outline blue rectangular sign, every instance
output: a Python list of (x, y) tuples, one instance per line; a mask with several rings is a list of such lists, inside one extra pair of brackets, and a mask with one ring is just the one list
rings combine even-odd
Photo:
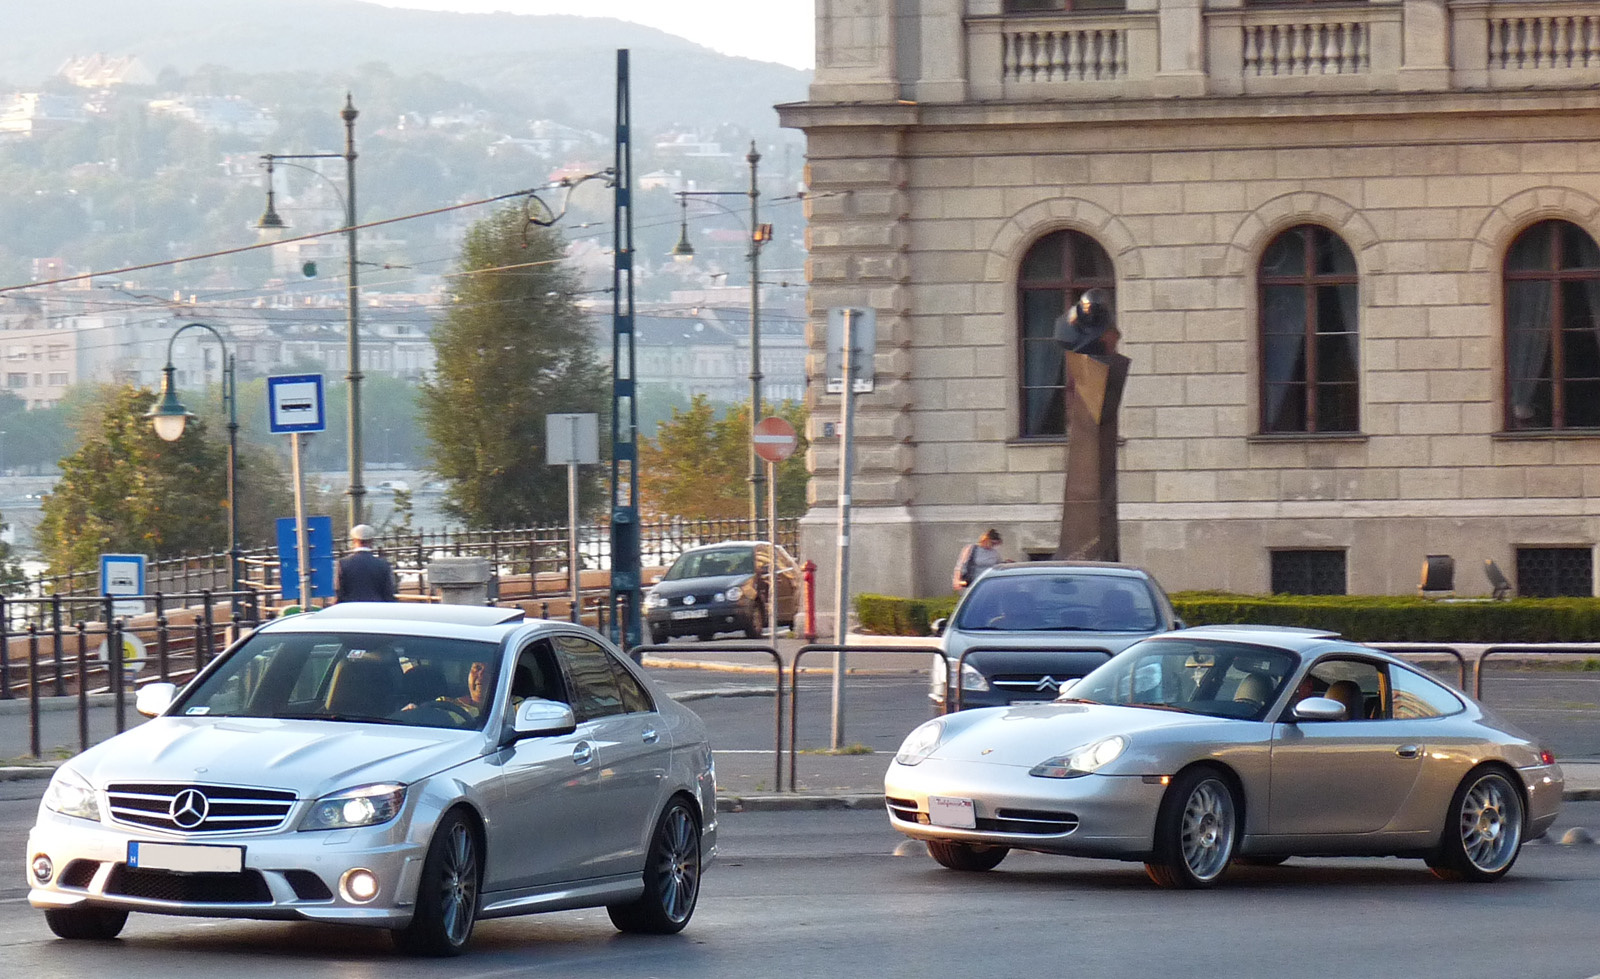
[[(334, 555), (332, 521), (330, 516), (312, 516), (307, 518), (307, 544), (310, 557), (311, 575), (311, 592), (313, 598), (330, 598), (335, 596), (334, 575)], [(299, 601), (299, 562), (295, 518), (277, 518), (276, 527), (282, 600), (290, 602)]]
[(326, 430), (326, 418), (323, 376), (319, 374), (270, 376), (266, 379), (270, 431), (275, 434), (287, 434), (320, 432)]

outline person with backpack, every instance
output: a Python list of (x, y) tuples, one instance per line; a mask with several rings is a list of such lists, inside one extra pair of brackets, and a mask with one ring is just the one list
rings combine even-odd
[(952, 584), (955, 592), (960, 594), (985, 571), (1006, 562), (999, 550), (1002, 540), (1000, 533), (994, 528), (989, 528), (975, 543), (967, 545), (962, 551), (954, 569)]

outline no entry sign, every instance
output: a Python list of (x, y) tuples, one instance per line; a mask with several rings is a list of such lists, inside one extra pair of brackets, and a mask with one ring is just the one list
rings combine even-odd
[(754, 450), (759, 457), (770, 463), (779, 463), (790, 457), (797, 446), (798, 440), (792, 425), (781, 417), (770, 416), (757, 422), (754, 429), (753, 440)]

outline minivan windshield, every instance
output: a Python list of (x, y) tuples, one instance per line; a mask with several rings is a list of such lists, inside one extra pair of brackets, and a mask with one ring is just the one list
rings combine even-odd
[(360, 633), (264, 631), (251, 637), (176, 705), (171, 713), (180, 716), (220, 716), (307, 719), (466, 729), (481, 729), (494, 687), (500, 659), (498, 644), (457, 639)]
[(1167, 709), (1222, 717), (1261, 720), (1293, 672), (1299, 659), (1284, 650), (1246, 644), (1190, 639), (1155, 638), (1136, 643), (1088, 674), (1061, 696), (1061, 700)]
[(963, 631), (1046, 631), (1155, 632), (1163, 628), (1150, 589), (1140, 580), (1125, 576), (1093, 575), (1065, 571), (1061, 572), (1014, 574), (985, 574), (973, 584), (957, 612), (956, 627)]
[(755, 573), (755, 561), (753, 549), (749, 547), (730, 547), (687, 552), (679, 557), (664, 576), (663, 580), (677, 580), (735, 575), (750, 575)]

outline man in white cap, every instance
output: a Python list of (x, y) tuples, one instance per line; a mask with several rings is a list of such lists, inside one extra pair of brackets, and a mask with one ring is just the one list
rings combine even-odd
[(392, 602), (397, 600), (394, 572), (388, 562), (373, 552), (371, 545), (376, 533), (371, 525), (359, 524), (351, 528), (350, 535), (351, 549), (339, 563), (336, 584), (336, 601), (341, 602)]

